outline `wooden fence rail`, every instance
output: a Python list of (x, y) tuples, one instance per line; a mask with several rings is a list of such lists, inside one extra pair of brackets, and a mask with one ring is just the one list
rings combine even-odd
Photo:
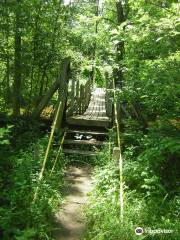
[(79, 80), (73, 81), (75, 80), (72, 80), (71, 85), (71, 89), (69, 93), (68, 105), (66, 115), (66, 117), (70, 117), (70, 116), (83, 114), (88, 106), (91, 97), (92, 83), (91, 78), (90, 80), (89, 78), (85, 84), (81, 84), (80, 85)]

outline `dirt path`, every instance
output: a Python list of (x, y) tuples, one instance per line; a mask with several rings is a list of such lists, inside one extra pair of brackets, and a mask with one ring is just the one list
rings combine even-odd
[(91, 187), (90, 168), (86, 166), (76, 167), (78, 166), (70, 166), (67, 172), (65, 180), (65, 187), (66, 201), (64, 205), (56, 215), (57, 219), (57, 229), (54, 231), (53, 236), (55, 240), (80, 240), (83, 235), (85, 228), (85, 223), (83, 215), (83, 209), (82, 211), (83, 205), (87, 203), (88, 198), (87, 193), (91, 191)]

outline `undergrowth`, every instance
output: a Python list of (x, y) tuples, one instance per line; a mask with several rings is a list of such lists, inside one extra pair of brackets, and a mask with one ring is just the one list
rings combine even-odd
[[(124, 196), (124, 218), (121, 224), (120, 217), (119, 192), (119, 175), (118, 164), (113, 159), (109, 157), (109, 152), (106, 148), (97, 158), (104, 159), (104, 163), (96, 167), (93, 176), (93, 189), (90, 198), (90, 202), (86, 208), (87, 226), (87, 231), (84, 240), (133, 240), (137, 239), (160, 240), (166, 239), (171, 240), (178, 240), (180, 227), (179, 222), (179, 210), (180, 206), (179, 193), (179, 165), (178, 158), (179, 152), (178, 137), (174, 128), (170, 125), (155, 124), (154, 126), (149, 128), (146, 135), (137, 128), (127, 128), (122, 136), (123, 144), (123, 160)], [(136, 227), (141, 227), (145, 230), (142, 235), (136, 236), (135, 231)], [(170, 233), (156, 233), (152, 230), (165, 230), (170, 230)]]
[[(3, 240), (11, 240), (46, 239), (51, 239), (51, 233), (54, 219), (53, 218), (55, 212), (58, 206), (62, 201), (62, 197), (60, 193), (60, 189), (63, 183), (63, 171), (65, 164), (63, 156), (58, 163), (51, 178), (50, 175), (50, 171), (52, 167), (52, 160), (54, 159), (56, 151), (51, 151), (47, 164), (45, 173), (40, 185), (37, 198), (35, 202), (33, 202), (34, 193), (37, 186), (37, 181), (47, 145), (49, 134), (42, 136), (36, 131), (25, 132), (18, 140), (19, 142), (15, 148), (12, 142), (16, 140), (14, 138), (11, 142), (11, 134), (4, 128), (1, 132), (1, 137), (4, 142), (0, 146), (1, 150), (0, 163), (0, 170), (1, 174), (0, 181), (0, 189), (1, 193), (0, 198), (1, 203), (0, 212), (0, 235)], [(25, 137), (26, 143), (22, 142)], [(21, 148), (18, 146), (21, 142)]]

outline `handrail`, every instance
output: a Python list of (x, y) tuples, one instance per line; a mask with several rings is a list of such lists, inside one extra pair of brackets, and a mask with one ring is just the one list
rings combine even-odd
[(113, 78), (113, 84), (114, 102), (114, 113), (115, 123), (117, 134), (118, 152), (118, 156), (119, 174), (119, 184), (120, 186), (119, 191), (119, 195), (120, 213), (120, 218), (121, 222), (123, 222), (124, 208), (124, 199), (123, 178), (123, 161), (121, 145), (120, 130), (120, 125), (118, 120), (118, 116), (117, 99), (117, 91), (115, 87), (115, 82)]

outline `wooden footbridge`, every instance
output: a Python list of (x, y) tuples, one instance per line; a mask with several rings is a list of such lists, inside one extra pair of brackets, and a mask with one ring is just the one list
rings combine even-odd
[(90, 156), (95, 155), (96, 150), (102, 146), (107, 143), (107, 129), (111, 126), (112, 118), (112, 103), (107, 92), (105, 88), (95, 88), (93, 82), (91, 75), (87, 81), (82, 83), (78, 80), (69, 77), (70, 66), (70, 62), (67, 57), (63, 62), (60, 69), (57, 79), (54, 83), (51, 88), (48, 92), (44, 97), (37, 108), (33, 113), (34, 117), (38, 117), (41, 113), (52, 97), (54, 93), (58, 90), (58, 100), (56, 105), (52, 130), (57, 132), (62, 128), (66, 129), (64, 135), (60, 144), (62, 149), (64, 153), (71, 154), (78, 154)]
[[(55, 159), (51, 159), (52, 163), (51, 176), (56, 166), (56, 164), (62, 151), (66, 154), (73, 154), (77, 156), (81, 155), (90, 157), (96, 155), (98, 149), (109, 143), (108, 138), (108, 128), (111, 128), (113, 116), (116, 123), (118, 148), (113, 148), (113, 158), (119, 162), (120, 180), (120, 203), (122, 203), (123, 186), (122, 175), (122, 160), (120, 146), (119, 124), (117, 118), (117, 104), (111, 99), (115, 99), (115, 91), (106, 91), (112, 87), (108, 83), (106, 88), (94, 88), (93, 79), (91, 74), (88, 80), (84, 83), (69, 77), (70, 65), (69, 59), (67, 57), (62, 63), (57, 79), (39, 104), (39, 106), (34, 110), (33, 115), (36, 118), (40, 116), (43, 110), (48, 104), (55, 92), (58, 91), (58, 98), (54, 113), (53, 114), (54, 117), (50, 135), (48, 144), (42, 165), (38, 180), (38, 184), (34, 195), (33, 202), (36, 201), (40, 183), (42, 179), (51, 147), (53, 143), (59, 146), (57, 152)], [(54, 135), (58, 136), (59, 141), (53, 141)], [(123, 210), (121, 206), (121, 218)], [(114, 104), (114, 112), (112, 110)], [(111, 96), (112, 92), (114, 96)], [(114, 82), (113, 87), (114, 89)]]
[[(96, 155), (96, 150), (102, 146), (108, 143), (108, 137), (107, 130), (111, 125), (113, 115), (117, 132), (117, 139), (118, 147), (113, 148), (113, 159), (118, 161), (120, 182), (120, 211), (121, 221), (123, 218), (123, 189), (122, 166), (122, 161), (120, 138), (120, 131), (118, 119), (118, 109), (116, 101), (116, 94), (114, 81), (112, 85), (107, 84), (106, 89), (100, 88), (94, 88), (92, 73), (86, 83), (80, 84), (80, 80), (71, 79), (69, 78), (70, 66), (70, 61), (67, 57), (62, 63), (57, 79), (32, 114), (36, 118), (40, 116), (43, 110), (47, 105), (54, 94), (58, 89), (58, 99), (54, 113), (54, 118), (50, 136), (49, 139), (41, 170), (39, 174), (37, 187), (34, 195), (33, 202), (36, 201), (41, 180), (42, 180), (53, 139), (56, 131), (58, 133), (64, 127), (65, 131), (61, 134), (60, 138), (59, 145), (55, 159), (52, 162), (52, 167), (50, 175), (51, 176), (55, 168), (57, 162), (62, 151), (66, 154), (71, 154), (88, 156), (92, 156)], [(112, 87), (114, 91), (106, 91)], [(113, 97), (111, 96), (111, 92), (113, 93)], [(114, 104), (114, 112), (112, 110)]]
[(90, 101), (88, 106), (84, 113), (79, 115), (74, 116), (67, 118), (67, 123), (71, 125), (89, 126), (98, 127), (96, 126), (103, 127), (109, 127), (111, 121), (106, 112), (106, 105), (105, 96), (106, 92), (105, 89), (101, 88), (95, 88), (92, 92)]
[(86, 110), (81, 114), (67, 117), (67, 123), (69, 128), (67, 132), (66, 138), (64, 142), (64, 147), (63, 151), (66, 153), (78, 154), (91, 156), (95, 155), (96, 149), (102, 146), (108, 142), (106, 142), (107, 134), (107, 128), (110, 127), (111, 122), (111, 118), (107, 115), (106, 106), (106, 93), (105, 89), (101, 88), (95, 88), (92, 92), (90, 100)]

